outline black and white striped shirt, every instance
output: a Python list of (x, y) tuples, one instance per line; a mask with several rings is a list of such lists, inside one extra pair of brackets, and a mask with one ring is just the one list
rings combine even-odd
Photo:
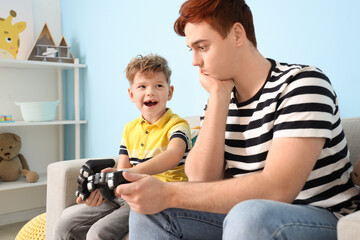
[(328, 78), (317, 68), (301, 65), (279, 63), (269, 58), (272, 66), (264, 85), (255, 96), (245, 102), (237, 103), (235, 87), (231, 95), (225, 135), (225, 150), (226, 172), (236, 177), (260, 171), (264, 168), (267, 155), (273, 139), (283, 137), (319, 137), (327, 139), (318, 160), (302, 190), (296, 198), (293, 204), (308, 204), (329, 209), (339, 216), (356, 210), (359, 199), (359, 192), (350, 179), (350, 172), (352, 168), (349, 158), (347, 145), (341, 123), (337, 97)]

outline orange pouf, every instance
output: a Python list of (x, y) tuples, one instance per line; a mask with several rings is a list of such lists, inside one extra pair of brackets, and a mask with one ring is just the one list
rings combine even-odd
[(46, 216), (46, 212), (35, 217), (25, 224), (21, 229), (17, 235), (15, 240), (45, 240), (45, 232)]

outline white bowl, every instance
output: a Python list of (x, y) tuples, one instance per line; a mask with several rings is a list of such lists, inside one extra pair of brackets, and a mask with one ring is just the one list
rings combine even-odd
[(15, 102), (16, 105), (20, 106), (20, 108), (24, 121), (50, 121), (54, 120), (56, 113), (56, 107), (60, 102), (60, 100), (58, 100), (54, 102)]

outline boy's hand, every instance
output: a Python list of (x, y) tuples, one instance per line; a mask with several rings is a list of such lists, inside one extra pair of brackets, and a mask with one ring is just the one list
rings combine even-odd
[(199, 71), (199, 78), (200, 82), (204, 89), (210, 93), (210, 94), (214, 93), (215, 94), (226, 94), (226, 95), (230, 94), (232, 89), (233, 89), (234, 83), (232, 79), (230, 79), (222, 80), (214, 78), (202, 73), (200, 69)]
[(106, 168), (101, 171), (102, 172), (114, 172), (118, 169), (114, 168)]
[[(94, 206), (92, 207), (99, 206), (104, 202), (102, 201), (104, 201), (102, 196), (100, 192), (96, 189), (95, 191), (91, 192), (88, 198), (84, 201), (83, 201), (81, 197), (79, 197), (76, 199), (76, 203), (78, 204), (85, 203), (89, 206)], [(106, 168), (101, 171), (102, 172), (115, 172), (116, 170), (116, 168)]]
[(104, 201), (102, 196), (101, 194), (98, 190), (94, 190), (96, 191), (91, 192), (88, 198), (87, 198), (84, 202), (81, 197), (79, 197), (76, 199), (76, 203), (78, 204), (82, 203), (86, 203), (86, 205), (94, 207), (100, 206), (103, 202)]
[(127, 172), (123, 172), (124, 178), (133, 183), (123, 184), (118, 186), (115, 191), (115, 194), (125, 200), (130, 206), (133, 211), (143, 214), (155, 214), (169, 207), (166, 206), (167, 202), (166, 198), (165, 183), (149, 175), (132, 173)]

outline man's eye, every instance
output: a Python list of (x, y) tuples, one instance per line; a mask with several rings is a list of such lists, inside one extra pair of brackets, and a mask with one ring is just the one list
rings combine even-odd
[(143, 85), (139, 85), (138, 88), (145, 88), (145, 86)]
[(206, 47), (204, 46), (199, 46), (199, 50), (204, 51)]

